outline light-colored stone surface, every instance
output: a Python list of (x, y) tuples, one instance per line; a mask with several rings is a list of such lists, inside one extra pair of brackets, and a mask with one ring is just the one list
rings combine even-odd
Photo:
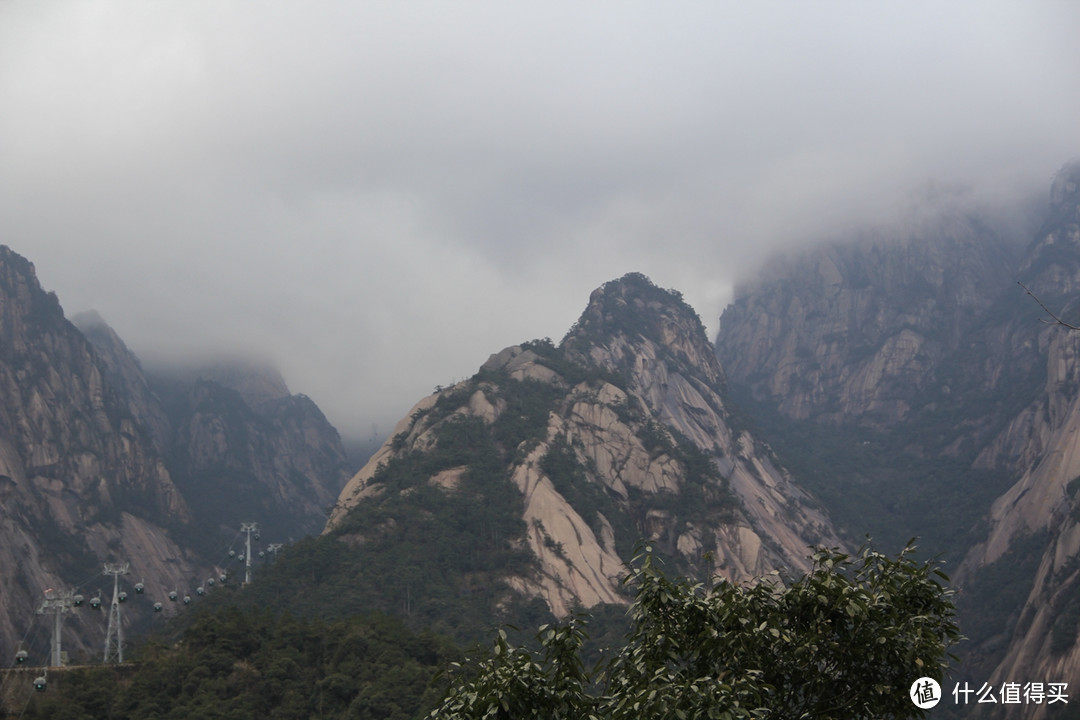
[(525, 506), (524, 515), (528, 546), (539, 560), (541, 569), (538, 577), (517, 580), (518, 588), (525, 593), (542, 597), (556, 616), (563, 617), (576, 608), (588, 608), (600, 603), (621, 603), (626, 601), (619, 588), (619, 579), (624, 570), (623, 561), (600, 542), (588, 524), (554, 487), (551, 481), (538, 469), (539, 462), (548, 449), (547, 443), (540, 443), (514, 471), (513, 480), (523, 494)]
[(450, 492), (457, 490), (463, 476), (468, 469), (467, 465), (451, 468), (437, 473), (430, 478), (430, 484)]
[[(195, 510), (209, 504), (195, 492), (207, 466), (215, 478), (232, 471), (256, 479), (259, 492), (298, 513), (304, 507), (318, 523), (345, 480), (345, 456), (339, 438), (308, 398), (290, 395), (276, 372), (235, 366), (226, 374), (221, 367), (201, 380), (193, 375), (166, 387), (175, 394), (167, 405), (156, 395), (138, 360), (99, 316), (86, 314), (76, 325), (67, 321), (57, 298), (40, 287), (29, 262), (0, 245), (0, 578), (0, 654), (7, 653), (28, 630), (45, 588), (66, 588), (78, 583), (87, 594), (109, 586), (107, 578), (85, 577), (99, 563), (131, 563), (131, 583), (141, 580), (159, 600), (167, 590), (191, 591), (218, 568), (192, 548), (180, 546), (178, 529), (198, 521)], [(84, 616), (65, 625), (65, 646), (74, 658), (100, 658), (105, 625)], [(206, 399), (192, 388), (202, 385), (216, 387), (218, 411), (201, 407), (192, 410), (186, 425), (168, 410)], [(128, 620), (149, 622), (151, 603), (128, 603)], [(323, 460), (336, 454), (340, 464), (328, 472)], [(267, 407), (265, 413), (245, 406), (244, 398)], [(166, 615), (177, 607), (166, 603)]]
[[(441, 420), (429, 412), (439, 400), (467, 393), (467, 399), (445, 417), (471, 415), (491, 425), (504, 409), (493, 377), (510, 377), (505, 382), (531, 381), (550, 384), (565, 392), (549, 414), (545, 436), (506, 471), (523, 496), (524, 543), (538, 560), (536, 572), (506, 579), (517, 592), (544, 599), (555, 614), (563, 616), (575, 608), (628, 601), (619, 581), (627, 569), (615, 549), (646, 537), (680, 555), (686, 567), (703, 567), (708, 552), (716, 573), (733, 581), (750, 581), (778, 569), (797, 571), (807, 568), (808, 544), (842, 545), (820, 507), (748, 432), (733, 435), (722, 394), (723, 373), (697, 320), (667, 304), (630, 297), (624, 301), (637, 307), (649, 324), (649, 333), (631, 336), (616, 332), (601, 343), (578, 343), (572, 360), (600, 368), (627, 379), (623, 388), (599, 379), (571, 387), (533, 351), (514, 346), (490, 356), (478, 378), (443, 390), (419, 403), (394, 430), (394, 436), (347, 485), (327, 528), (331, 531), (355, 503), (374, 499), (381, 487), (371, 481), (379, 464), (388, 462), (399, 453), (429, 449)], [(730, 491), (738, 499), (723, 513), (699, 523), (677, 514), (669, 500), (686, 491), (687, 471), (682, 462), (661, 449), (679, 444), (670, 427), (708, 454), (727, 478), (701, 492), (721, 498)], [(544, 473), (541, 461), (555, 444), (574, 455), (584, 475), (637, 524), (635, 537), (618, 537), (611, 521), (600, 513), (583, 516)], [(597, 290), (584, 317), (603, 324), (602, 297)], [(457, 468), (437, 474), (428, 481), (445, 487), (467, 469)], [(643, 439), (651, 434), (653, 447), (646, 447)]]
[(390, 461), (395, 455), (395, 438), (402, 437), (401, 447), (408, 447), (416, 443), (418, 438), (427, 427), (423, 421), (423, 414), (434, 406), (438, 399), (440, 393), (435, 393), (424, 398), (415, 405), (405, 417), (396, 424), (390, 437), (357, 473), (347, 482), (331, 512), (326, 528), (327, 532), (333, 529), (356, 503), (367, 497), (380, 494), (383, 490), (379, 485), (372, 486), (369, 482), (380, 466)]

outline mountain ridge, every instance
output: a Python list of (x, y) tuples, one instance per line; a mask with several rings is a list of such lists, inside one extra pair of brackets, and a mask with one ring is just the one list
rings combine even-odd
[(780, 569), (797, 571), (805, 567), (808, 544), (841, 544), (822, 509), (746, 430), (735, 432), (721, 395), (724, 376), (698, 317), (677, 294), (657, 288), (644, 276), (633, 272), (594, 291), (583, 315), (557, 347), (547, 339), (510, 347), (492, 355), (475, 376), (421, 400), (395, 428), (393, 436), (345, 486), (323, 536), (339, 537), (364, 531), (348, 518), (359, 509), (388, 504), (421, 484), (452, 495), (474, 468), (449, 458), (410, 478), (405, 489), (394, 488), (389, 476), (410, 458), (453, 453), (444, 435), (457, 425), (491, 437), (505, 478), (520, 491), (523, 532), (506, 542), (533, 559), (502, 577), (512, 595), (541, 599), (557, 617), (579, 607), (626, 602), (619, 583), (634, 542), (643, 537), (653, 542), (683, 569), (743, 581)]
[[(158, 396), (167, 388), (148, 373), (115, 332), (95, 313), (67, 319), (56, 295), (41, 288), (33, 264), (4, 245), (0, 249), (0, 573), (10, 580), (0, 585), (0, 651), (11, 655), (33, 625), (46, 588), (75, 588), (89, 597), (108, 582), (102, 575), (103, 563), (129, 563), (129, 585), (142, 581), (148, 595), (163, 601), (168, 591), (192, 592), (209, 577), (225, 573), (229, 564), (224, 555), (241, 521), (263, 520), (267, 534), (297, 535), (321, 529), (326, 511), (347, 475), (344, 452), (337, 433), (308, 398), (279, 392), (276, 398), (262, 398), (253, 411), (239, 392), (210, 381), (183, 380), (167, 386), (188, 403), (179, 414)], [(84, 611), (67, 613), (64, 644), (76, 658), (99, 655), (105, 632), (104, 619)], [(149, 603), (128, 603), (124, 621), (129, 634), (147, 629), (153, 615)], [(230, 382), (242, 385), (245, 373), (237, 372)], [(260, 379), (250, 387), (276, 387)], [(248, 491), (241, 494), (238, 483), (246, 483)]]
[[(1079, 606), (1073, 602), (1080, 579), (1069, 561), (1079, 549), (1073, 478), (1080, 473), (1075, 457), (1077, 336), (1066, 328), (1043, 323), (1050, 318), (1015, 284), (1019, 279), (1056, 313), (1072, 318), (1080, 282), (1080, 163), (1071, 163), (1055, 176), (1041, 227), (1029, 238), (1008, 238), (974, 218), (923, 224), (924, 232), (839, 241), (773, 262), (757, 281), (743, 284), (722, 317), (716, 345), (731, 387), (806, 484), (826, 501), (839, 524), (850, 532), (901, 532), (906, 536), (923, 535), (925, 552), (948, 554), (960, 591), (961, 627), (971, 638), (959, 673), (973, 682), (1017, 680), (1018, 674), (1052, 681), (1080, 673)], [(1045, 707), (1029, 715), (1013, 707), (988, 711), (988, 717), (1042, 717)]]

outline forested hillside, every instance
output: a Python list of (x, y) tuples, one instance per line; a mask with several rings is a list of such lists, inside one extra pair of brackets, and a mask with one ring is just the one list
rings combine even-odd
[(22, 705), (5, 708), (5, 717), (47, 720), (127, 720), (208, 718), (296, 720), (362, 718), (411, 720), (430, 708), (441, 693), (440, 685), (432, 684), (435, 673), (460, 656), (450, 643), (429, 633), (413, 633), (400, 620), (387, 616), (352, 617), (332, 622), (312, 619), (301, 620), (272, 612), (244, 610), (226, 606), (198, 614), (177, 645), (157, 637), (140, 647), (132, 672), (121, 675), (110, 665), (50, 673), (48, 689), (43, 693), (8, 694)]

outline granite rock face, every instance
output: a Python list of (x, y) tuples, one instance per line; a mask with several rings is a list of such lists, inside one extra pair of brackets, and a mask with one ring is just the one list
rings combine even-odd
[[(236, 364), (189, 371), (185, 377), (152, 378), (113, 330), (92, 312), (67, 321), (56, 296), (40, 288), (32, 263), (0, 245), (0, 576), (0, 652), (10, 654), (28, 631), (47, 588), (74, 588), (88, 598), (112, 583), (100, 574), (104, 563), (130, 563), (129, 585), (142, 580), (149, 596), (161, 600), (169, 590), (189, 591), (225, 569), (217, 565), (241, 522), (255, 521), (282, 539), (321, 529), (327, 508), (349, 475), (339, 436), (308, 397), (289, 394), (281, 378)], [(106, 627), (104, 615), (79, 610), (65, 623), (65, 644), (73, 658), (99, 657)], [(152, 603), (128, 603), (125, 623), (130, 631), (147, 625)]]
[[(1009, 551), (1040, 539), (1042, 544), (1029, 590), (1008, 635), (1004, 657), (998, 662), (991, 678), (998, 686), (1017, 677), (1046, 678), (1048, 682), (1067, 682), (1080, 675), (1080, 391), (1080, 331), (1052, 321), (1042, 327), (1034, 344), (1045, 359), (1045, 384), (1029, 406), (1013, 421), (1000, 443), (1015, 447), (1024, 459), (1017, 482), (994, 503), (987, 517), (988, 533), (966, 556), (961, 572), (972, 576), (984, 567), (1009, 563)], [(1080, 162), (1064, 167), (1052, 184), (1048, 219), (1029, 248), (1019, 270), (1021, 280), (1060, 321), (1076, 326), (1076, 294), (1080, 286)], [(1012, 718), (1053, 716), (1046, 706), (1021, 711), (1005, 707), (998, 717)]]
[[(162, 587), (175, 587), (197, 573), (198, 560), (178, 546), (167, 527), (191, 521), (191, 511), (167, 467), (162, 451), (166, 430), (162, 414), (140, 408), (135, 397), (146, 385), (128, 391), (114, 381), (125, 369), (106, 362), (76, 327), (66, 320), (57, 298), (39, 287), (32, 264), (5, 247), (0, 247), (0, 515), (0, 573), (7, 579), (0, 586), (0, 647), (8, 653), (26, 632), (46, 588), (66, 587), (109, 559), (130, 560), (134, 575)], [(86, 619), (72, 650), (97, 646), (105, 631)]]
[(998, 295), (1012, 286), (1013, 242), (975, 215), (945, 216), (932, 223), (924, 223), (889, 234), (876, 230), (853, 240), (826, 245), (803, 255), (779, 257), (764, 268), (756, 281), (739, 289), (735, 301), (722, 316), (715, 350), (733, 382), (749, 388), (756, 399), (776, 404), (780, 412), (793, 419), (832, 422), (857, 422), (882, 429), (912, 418), (912, 400), (938, 383), (938, 365), (963, 345), (966, 331)]
[[(493, 355), (474, 377), (420, 401), (395, 429), (394, 436), (346, 486), (326, 531), (333, 533), (359, 503), (379, 503), (396, 491), (380, 483), (380, 470), (396, 459), (438, 448), (443, 427), (464, 417), (478, 418), (496, 436), (520, 406), (521, 391), (547, 400), (531, 434), (516, 447), (502, 447), (505, 478), (521, 492), (524, 534), (513, 541), (533, 556), (532, 571), (504, 577), (509, 592), (543, 599), (554, 614), (562, 617), (575, 608), (627, 601), (620, 582), (635, 541), (643, 538), (677, 561), (682, 570), (702, 575), (715, 573), (736, 581), (752, 580), (777, 569), (796, 572), (806, 567), (809, 544), (840, 544), (825, 513), (749, 432), (737, 430), (725, 403), (723, 373), (695, 313), (675, 294), (655, 287), (645, 277), (632, 274), (595, 290), (582, 317), (558, 347), (543, 341), (514, 346)], [(470, 471), (464, 466), (432, 476), (431, 483), (457, 493), (448, 476)]]
[[(962, 561), (952, 575), (960, 588), (961, 630), (969, 620), (977, 636), (963, 651), (966, 666), (999, 684), (1022, 676), (1034, 681), (1066, 681), (1080, 672), (1080, 573), (1076, 559), (1080, 546), (1080, 498), (1079, 331), (1053, 321), (1052, 313), (1069, 325), (1080, 326), (1080, 163), (1071, 163), (1054, 178), (1041, 224), (1033, 239), (1010, 238), (1006, 231), (976, 214), (944, 214), (900, 232), (868, 234), (776, 260), (754, 282), (745, 284), (721, 319), (716, 350), (738, 395), (797, 439), (800, 427), (815, 426), (862, 437), (860, 481), (872, 485), (897, 508), (903, 500), (904, 466), (957, 468), (919, 486), (933, 495), (912, 502), (961, 503), (977, 496), (985, 498), (982, 520), (953, 534), (964, 544), (931, 549)], [(991, 709), (989, 717), (1042, 717), (1044, 707)], [(991, 477), (1006, 478), (999, 496), (986, 494), (983, 484)], [(1017, 592), (1016, 606), (988, 611)]]

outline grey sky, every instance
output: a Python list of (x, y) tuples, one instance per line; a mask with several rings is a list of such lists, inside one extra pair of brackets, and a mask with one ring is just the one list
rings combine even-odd
[(583, 308), (593, 287), (633, 269), (682, 291), (713, 330), (735, 280), (750, 273), (769, 252), (816, 240), (849, 225), (889, 218), (926, 182), (966, 185), (983, 202), (1046, 188), (1058, 166), (1080, 153), (1080, 2), (333, 3), (329, 2), (6, 2), (0, 3), (0, 241), (34, 261), (43, 284), (56, 292), (69, 315), (95, 307), (141, 357), (182, 354), (210, 348), (259, 351), (277, 362), (294, 392), (306, 392), (346, 432), (368, 434), (374, 422), (384, 431), (433, 386), (471, 375), (490, 353), (527, 338), (561, 337)]

